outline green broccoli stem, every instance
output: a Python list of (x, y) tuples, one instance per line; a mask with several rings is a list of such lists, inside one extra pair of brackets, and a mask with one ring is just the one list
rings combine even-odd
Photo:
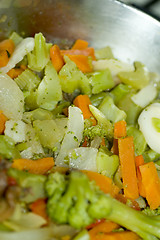
[(110, 220), (117, 223), (126, 228), (131, 230), (136, 233), (141, 237), (146, 240), (152, 240), (157, 239), (156, 237), (160, 238), (160, 221), (158, 221), (153, 218), (146, 215), (139, 211), (137, 211), (112, 198), (108, 196), (107, 197), (107, 201), (110, 202), (112, 210), (111, 210), (109, 215), (106, 216), (106, 219)]

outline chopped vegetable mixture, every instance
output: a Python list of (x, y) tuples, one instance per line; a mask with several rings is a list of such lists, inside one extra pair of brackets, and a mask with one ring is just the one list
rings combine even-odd
[(33, 37), (22, 38), (14, 31), (9, 38), (0, 43), (0, 239), (5, 240), (125, 240), (153, 240), (160, 239), (160, 78), (158, 74), (150, 72), (141, 62), (125, 63), (115, 57), (110, 47), (95, 49), (85, 40), (79, 39), (69, 49), (62, 49), (57, 45), (47, 42), (42, 33), (37, 34)]

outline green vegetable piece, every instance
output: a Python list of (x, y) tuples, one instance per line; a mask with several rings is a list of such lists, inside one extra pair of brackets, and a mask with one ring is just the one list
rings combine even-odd
[(18, 150), (15, 146), (15, 144), (13, 140), (9, 137), (4, 135), (0, 135), (0, 156), (7, 159), (16, 159), (20, 158), (20, 154)]
[[(76, 171), (72, 171), (66, 175), (62, 175), (62, 183), (59, 176), (57, 182), (57, 174), (59, 175), (61, 173), (55, 173), (51, 176), (54, 178), (52, 186), (50, 185), (51, 190), (47, 204), (47, 208), (50, 218), (54, 221), (59, 224), (69, 224), (75, 228), (81, 229), (86, 226), (91, 222), (95, 222), (95, 219), (106, 219), (115, 222), (123, 227), (136, 233), (143, 239), (149, 240), (153, 239), (155, 240), (160, 238), (160, 224), (159, 217), (152, 216), (148, 216), (144, 213), (136, 210), (128, 206), (113, 198), (108, 194), (103, 193), (94, 182), (89, 181), (87, 176), (81, 172)], [(46, 182), (46, 188), (48, 183)], [(59, 186), (64, 186), (60, 188)]]
[(158, 118), (152, 118), (152, 123), (157, 132), (160, 132), (160, 119)]
[(92, 93), (92, 97), (91, 95), (90, 99), (93, 106), (98, 107), (103, 99), (105, 96), (106, 98), (106, 92), (101, 92), (101, 93), (93, 95)]
[[(47, 147), (48, 148), (53, 149), (56, 143), (61, 141), (63, 137), (66, 130), (65, 127), (66, 121), (64, 121), (64, 127), (60, 127), (56, 125), (58, 124), (53, 120), (35, 120), (34, 122), (33, 120), (33, 125), (39, 137), (41, 143), (43, 147)], [(59, 119), (59, 121), (63, 122), (63, 119)]]
[(15, 79), (14, 80), (20, 88), (22, 90), (26, 90), (28, 91), (35, 90), (39, 83), (40, 83), (40, 79), (38, 75), (37, 75), (32, 71), (28, 69), (27, 69), (24, 71)]
[(70, 102), (69, 101), (65, 101), (63, 100), (59, 102), (56, 107), (52, 112), (54, 116), (57, 115), (62, 114), (63, 109), (69, 107), (70, 106)]
[(113, 52), (112, 54), (112, 49), (108, 46), (106, 46), (106, 47), (98, 49), (95, 50), (95, 55), (97, 60), (102, 59), (114, 59)]
[(120, 100), (126, 95), (130, 92), (130, 87), (127, 85), (121, 83), (119, 84), (114, 88), (112, 88), (114, 89), (110, 91), (110, 93), (113, 98), (115, 104), (117, 105)]
[(28, 67), (32, 70), (39, 72), (42, 71), (49, 61), (50, 59), (49, 50), (52, 45), (51, 43), (46, 43), (45, 39), (42, 33), (37, 33), (39, 34), (35, 34), (35, 45), (34, 49), (32, 53), (28, 53), (27, 58), (28, 56)]
[(121, 120), (125, 120), (126, 118), (126, 113), (122, 110), (119, 109), (114, 103), (112, 98), (109, 95), (105, 97), (101, 103), (98, 108), (106, 117), (106, 118), (114, 123)]
[(47, 178), (47, 177), (43, 175), (33, 174), (32, 174), (28, 172), (22, 171), (12, 168), (11, 167), (8, 171), (8, 175), (16, 179), (17, 183), (20, 185), (21, 189), (21, 201), (28, 203), (32, 202), (40, 198), (42, 198), (46, 197), (46, 194), (44, 189), (44, 185)]
[(146, 163), (149, 162), (153, 161), (157, 163), (156, 164), (160, 165), (159, 162), (160, 158), (160, 154), (151, 149), (147, 150), (143, 153), (144, 160)]
[(62, 92), (59, 78), (57, 73), (51, 62), (51, 60), (47, 65), (45, 69), (45, 75), (38, 87), (37, 92), (37, 105), (47, 110), (53, 110), (58, 102), (58, 101), (62, 100)]
[(130, 85), (134, 88), (139, 89), (141, 89), (146, 86), (149, 82), (149, 75), (145, 69), (143, 64), (139, 62), (135, 62), (135, 71), (133, 72), (120, 72), (118, 75), (118, 76), (122, 82), (128, 85)]
[(38, 108), (37, 99), (37, 92), (33, 91), (29, 92), (24, 93), (26, 94), (25, 99), (25, 107), (27, 111), (29, 110), (33, 110), (37, 108)]
[(10, 35), (9, 39), (11, 39), (14, 43), (16, 47), (23, 39), (18, 33), (14, 32)]
[(77, 234), (76, 237), (73, 238), (73, 240), (90, 240), (90, 237), (88, 231), (84, 229), (85, 230), (79, 231), (81, 232)]
[(84, 94), (90, 95), (91, 93), (91, 88), (89, 82), (89, 80), (86, 75), (83, 74), (78, 68), (74, 62), (70, 60), (68, 56), (64, 56), (65, 61), (66, 63), (62, 68), (59, 73), (60, 80), (61, 86), (63, 91), (67, 93), (72, 93), (76, 90), (78, 89)]
[(115, 84), (112, 77), (111, 73), (109, 69), (106, 69), (98, 72), (94, 72), (91, 76), (89, 80), (90, 80), (90, 83), (92, 87), (92, 92), (93, 94), (97, 94), (105, 90), (108, 90), (114, 87), (115, 85)]
[(51, 120), (53, 119), (53, 115), (50, 111), (40, 108), (38, 108), (32, 111), (26, 112), (23, 115), (23, 121), (27, 122), (25, 123), (30, 123), (35, 120)]
[(142, 132), (134, 126), (128, 125), (127, 128), (127, 135), (129, 136), (133, 136), (134, 140), (134, 147), (135, 153), (136, 155), (140, 155), (143, 154), (144, 150), (145, 151), (147, 144)]
[(114, 155), (110, 156), (106, 154), (103, 152), (98, 152), (97, 157), (97, 168), (98, 172), (102, 174), (107, 176), (108, 177), (113, 178), (114, 175), (118, 168), (119, 164), (119, 159), (117, 155)]
[(136, 105), (131, 99), (132, 93), (130, 93), (128, 94), (121, 99), (117, 105), (121, 110), (125, 111), (127, 118), (126, 116), (126, 121), (128, 125), (135, 125), (137, 124), (137, 120), (139, 115), (142, 110), (142, 108), (141, 107)]

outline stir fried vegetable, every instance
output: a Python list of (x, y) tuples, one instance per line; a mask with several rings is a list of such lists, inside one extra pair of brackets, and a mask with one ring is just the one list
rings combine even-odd
[(110, 47), (95, 49), (85, 40), (78, 39), (70, 49), (62, 49), (57, 45), (47, 42), (42, 33), (37, 33), (34, 38), (29, 37), (24, 39), (15, 32), (9, 38), (0, 43), (0, 182), (0, 239), (7, 240), (29, 240), (102, 240), (109, 239), (136, 240), (140, 239), (149, 240), (160, 239), (160, 131), (159, 78), (155, 79), (141, 62), (131, 64), (125, 63), (115, 58)]

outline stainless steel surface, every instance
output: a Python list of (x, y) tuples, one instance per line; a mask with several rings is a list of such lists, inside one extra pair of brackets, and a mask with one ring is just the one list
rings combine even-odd
[(88, 40), (93, 47), (102, 47), (107, 45), (111, 46), (116, 57), (122, 60), (132, 62), (136, 60), (142, 61), (152, 71), (160, 72), (160, 23), (143, 13), (114, 0), (43, 0), (14, 0), (0, 0), (0, 16), (8, 15), (6, 22), (0, 21), (0, 28), (4, 30), (0, 34), (0, 38), (4, 38), (4, 33), (7, 34), (12, 30), (32, 36), (36, 32), (41, 31), (48, 38), (46, 39), (53, 42), (58, 40), (60, 40), (62, 44), (73, 42), (75, 39), (80, 38)]

